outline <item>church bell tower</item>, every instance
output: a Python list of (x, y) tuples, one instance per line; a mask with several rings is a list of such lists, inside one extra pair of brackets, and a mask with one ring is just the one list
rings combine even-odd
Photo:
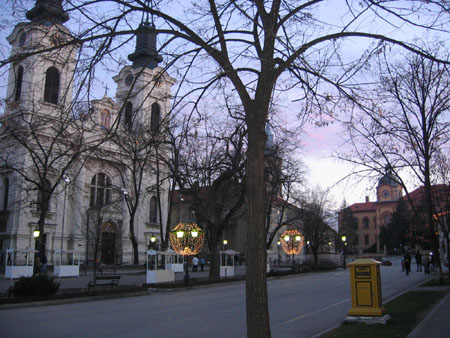
[(8, 76), (7, 101), (6, 114), (16, 114), (20, 113), (35, 114), (59, 114), (70, 109), (72, 101), (73, 79), (76, 63), (77, 45), (71, 43), (73, 38), (70, 32), (63, 24), (69, 20), (69, 15), (64, 11), (61, 0), (36, 0), (35, 6), (27, 12), (26, 17), (31, 21), (19, 23), (7, 39), (12, 47), (11, 56), (12, 62)]

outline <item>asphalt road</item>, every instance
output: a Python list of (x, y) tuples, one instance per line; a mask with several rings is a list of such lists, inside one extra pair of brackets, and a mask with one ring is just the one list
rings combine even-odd
[[(162, 337), (166, 338), (185, 337), (207, 338), (246, 337), (245, 308), (245, 285), (243, 281), (231, 284), (168, 292), (160, 292), (145, 296), (60, 305), (0, 310), (0, 337), (14, 337)], [(329, 328), (340, 324), (346, 316), (350, 306), (350, 280), (348, 270), (305, 274), (277, 279), (270, 279), (268, 283), (272, 337), (278, 338), (301, 337), (312, 337)], [(381, 272), (384, 301), (409, 289), (427, 278), (423, 273), (412, 273), (408, 276), (401, 272), (401, 268), (397, 265), (389, 267), (381, 267)]]

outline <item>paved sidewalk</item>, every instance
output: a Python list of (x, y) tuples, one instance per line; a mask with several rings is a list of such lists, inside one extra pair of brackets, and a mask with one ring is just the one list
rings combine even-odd
[[(450, 292), (426, 315), (426, 316), (412, 332), (408, 336), (408, 338), (448, 338), (450, 334), (450, 322), (449, 318), (450, 310)], [(445, 290), (450, 291), (450, 287), (448, 285), (443, 287), (430, 287), (426, 288), (422, 287), (417, 289), (424, 290), (434, 290), (432, 291)]]
[[(135, 269), (124, 268), (116, 267), (116, 274), (121, 275), (119, 285), (141, 285), (146, 283), (146, 276), (145, 269), (136, 267)], [(66, 277), (60, 279), (60, 289), (79, 288), (86, 287), (89, 281), (93, 280), (93, 271), (89, 270), (86, 275), (82, 275), (79, 277)], [(14, 284), (14, 280), (5, 279), (4, 273), (0, 273), (0, 292), (7, 292), (8, 288)], [(191, 279), (206, 278), (209, 276), (209, 265), (204, 271), (192, 272), (191, 267), (189, 271), (189, 275)], [(245, 275), (245, 266), (237, 266), (235, 269), (235, 275)], [(175, 275), (175, 280), (180, 281), (184, 279), (184, 272), (177, 272)], [(50, 270), (49, 275), (54, 275)]]

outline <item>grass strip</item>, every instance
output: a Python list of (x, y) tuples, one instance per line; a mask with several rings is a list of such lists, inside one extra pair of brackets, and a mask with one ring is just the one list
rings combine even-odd
[(443, 280), (443, 284), (441, 284), (441, 283), (437, 278), (433, 278), (419, 286), (425, 287), (434, 286), (446, 286), (450, 285), (450, 279), (448, 278), (444, 278)]
[(323, 338), (361, 338), (365, 337), (374, 338), (381, 337), (398, 338), (405, 337), (416, 327), (426, 314), (436, 304), (447, 294), (447, 291), (410, 291), (393, 300), (385, 305), (387, 312), (392, 317), (385, 325), (379, 324), (349, 323), (345, 322), (338, 328), (320, 337)]

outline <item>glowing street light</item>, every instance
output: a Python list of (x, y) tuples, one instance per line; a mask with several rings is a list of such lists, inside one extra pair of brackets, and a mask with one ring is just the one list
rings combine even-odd
[(292, 254), (293, 272), (295, 269), (295, 264), (294, 255), (296, 254), (300, 254), (301, 251), (303, 246), (303, 238), (298, 230), (294, 229), (289, 229), (291, 230), (286, 230), (280, 237), (284, 239), (281, 243), (283, 249), (286, 254)]
[[(195, 255), (200, 252), (203, 245), (203, 241), (205, 233), (196, 223), (179, 223), (173, 230), (169, 232), (169, 236), (172, 248), (176, 253), (180, 255), (185, 256)], [(189, 285), (188, 259), (185, 259), (185, 285)]]

